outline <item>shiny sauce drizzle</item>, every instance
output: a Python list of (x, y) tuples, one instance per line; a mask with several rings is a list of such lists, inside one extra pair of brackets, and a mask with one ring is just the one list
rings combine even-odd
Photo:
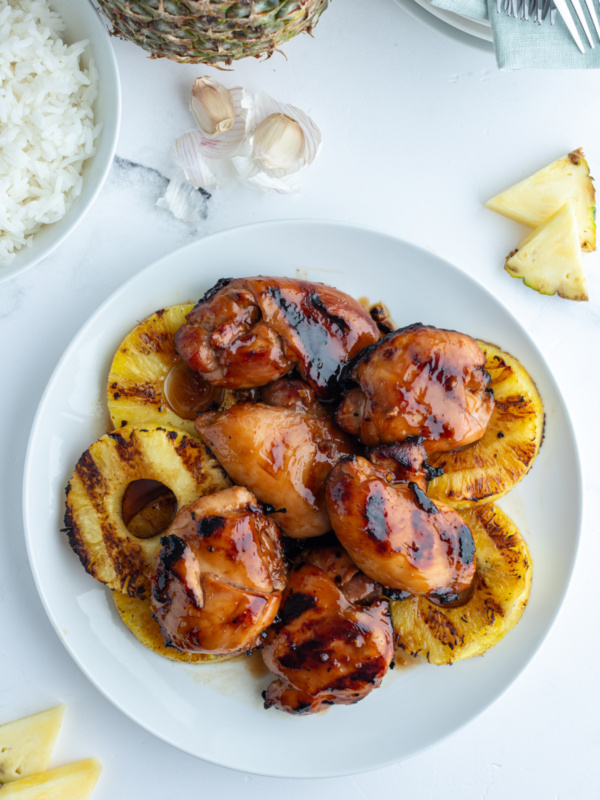
[(212, 385), (203, 379), (201, 375), (193, 370), (184, 361), (178, 360), (166, 377), (163, 386), (163, 399), (175, 414), (184, 419), (194, 420), (198, 414), (206, 411), (214, 405), (218, 405), (222, 402), (224, 395), (224, 389)]
[(130, 533), (139, 538), (149, 538), (162, 532), (169, 526), (174, 517), (177, 510), (177, 501), (173, 492), (165, 485), (159, 481), (151, 479), (138, 479), (129, 484), (124, 494), (122, 502), (122, 514), (124, 523)]

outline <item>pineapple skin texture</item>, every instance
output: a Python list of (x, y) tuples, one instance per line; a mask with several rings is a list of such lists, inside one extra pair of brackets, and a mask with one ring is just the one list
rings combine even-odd
[(181, 651), (174, 648), (165, 646), (165, 642), (158, 625), (152, 616), (150, 600), (133, 597), (117, 591), (112, 591), (112, 597), (118, 612), (123, 622), (141, 644), (158, 654), (171, 660), (191, 663), (198, 662), (221, 661), (230, 660), (235, 655), (215, 656), (209, 654)]
[(99, 760), (95, 758), (90, 758), (12, 782), (0, 788), (0, 797), (4, 800), (85, 800), (90, 797), (102, 770), (102, 766)]
[(175, 494), (178, 509), (200, 496), (228, 487), (230, 482), (221, 467), (201, 443), (181, 431), (170, 429), (125, 427), (101, 437), (85, 451), (79, 460), (66, 490), (65, 528), (70, 544), (88, 573), (111, 588), (138, 597), (146, 598), (150, 587), (149, 575), (153, 570), (160, 546), (160, 534), (144, 540), (130, 534), (123, 520), (122, 503), (124, 494), (130, 482), (143, 478), (156, 480), (166, 485)]
[(480, 440), (464, 449), (431, 455), (428, 460), (431, 467), (442, 467), (445, 473), (428, 483), (427, 494), (436, 501), (444, 502), (456, 508), (463, 509), (479, 504), (492, 503), (504, 495), (527, 474), (539, 452), (543, 439), (545, 415), (541, 398), (533, 380), (518, 360), (494, 345), (478, 341), (486, 357), (485, 369), (490, 373), (490, 387), (494, 390), (495, 407), (484, 435)]
[(21, 779), (46, 770), (50, 761), (51, 754), (60, 728), (65, 706), (61, 705), (50, 709), (0, 725), (0, 784)]
[(270, 57), (275, 50), (294, 36), (302, 32), (310, 33), (331, 0), (226, 0), (222, 2), (206, 0), (99, 0), (99, 5), (113, 26), (113, 34), (129, 40), (146, 50), (154, 58), (164, 57), (183, 63), (229, 64), (234, 60), (246, 57)]
[(515, 525), (501, 509), (493, 504), (461, 511), (464, 521), (471, 528), (476, 548), (476, 574), (473, 594), (466, 604), (455, 608), (443, 608), (433, 604), (423, 596), (414, 596), (402, 601), (390, 601), (396, 645), (413, 656), (419, 656), (436, 665), (443, 665), (480, 655), (499, 642), (519, 621), (527, 604), (531, 587), (532, 573), (531, 560), (526, 543)]

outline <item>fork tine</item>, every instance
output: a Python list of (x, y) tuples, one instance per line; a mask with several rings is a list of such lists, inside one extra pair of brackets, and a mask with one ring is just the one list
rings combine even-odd
[(584, 47), (570, 11), (565, 0), (554, 0), (554, 3), (558, 12), (562, 18), (577, 46), (582, 53), (585, 53)]
[(576, 14), (583, 28), (592, 49), (594, 48), (594, 44), (586, 18), (582, 8), (580, 0), (571, 0), (573, 6)]
[(585, 0), (585, 1), (589, 14), (598, 36), (600, 39), (600, 27), (598, 19), (594, 5), (592, 0)]

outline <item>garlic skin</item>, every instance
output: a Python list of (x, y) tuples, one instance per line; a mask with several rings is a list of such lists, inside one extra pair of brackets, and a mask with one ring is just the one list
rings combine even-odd
[(238, 174), (239, 181), (248, 187), (267, 192), (289, 193), (300, 190), (295, 177), (315, 160), (321, 148), (321, 133), (311, 118), (300, 109), (287, 104), (280, 103), (261, 91), (254, 98), (252, 126), (249, 136), (252, 149), (249, 155), (241, 153), (233, 155), (232, 162)]
[(229, 90), (221, 84), (206, 76), (195, 80), (191, 94), (190, 109), (198, 126), (204, 133), (208, 137), (216, 136), (231, 129), (234, 123), (235, 111), (233, 98)]
[(206, 217), (205, 205), (207, 196), (189, 183), (183, 171), (179, 170), (169, 184), (164, 196), (156, 201), (156, 206), (168, 210), (178, 219), (188, 222), (199, 222)]

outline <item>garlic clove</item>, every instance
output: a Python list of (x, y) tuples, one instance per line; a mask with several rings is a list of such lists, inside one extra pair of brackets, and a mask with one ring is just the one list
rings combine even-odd
[[(255, 95), (252, 113), (253, 127), (250, 134), (252, 140), (253, 156), (258, 170), (263, 170), (276, 179), (297, 173), (312, 163), (320, 152), (321, 142), (321, 132), (312, 119), (299, 108), (279, 102), (265, 93), (260, 92)], [(264, 148), (266, 139), (272, 138), (277, 131), (283, 136), (283, 145), (276, 154), (276, 158), (265, 158)], [(277, 122), (265, 122), (271, 117), (277, 117)], [(274, 151), (275, 145), (271, 142), (269, 150)], [(271, 135), (265, 134), (265, 126)], [(282, 123), (281, 117), (286, 118)], [(298, 135), (301, 130), (302, 136)]]
[(298, 121), (280, 112), (276, 112), (264, 119), (255, 129), (253, 133), (253, 146), (252, 153), (267, 170), (282, 170), (287, 171), (296, 168), (303, 156), (305, 147), (305, 138), (302, 128)]
[(234, 101), (230, 91), (223, 85), (206, 76), (195, 80), (191, 94), (190, 109), (200, 129), (209, 137), (216, 136), (231, 129), (234, 123), (235, 113)]
[(252, 108), (252, 97), (241, 87), (233, 87), (230, 92), (234, 105), (233, 124), (229, 129), (213, 136), (209, 136), (202, 130), (195, 130), (198, 150), (204, 157), (215, 160), (222, 159), (237, 153), (249, 153), (251, 149), (250, 144), (245, 141), (248, 123)]
[(180, 169), (170, 182), (165, 193), (164, 197), (158, 199), (156, 203), (158, 207), (167, 209), (178, 219), (188, 222), (198, 222), (206, 218), (206, 200), (209, 195), (194, 187), (188, 182), (184, 173)]

